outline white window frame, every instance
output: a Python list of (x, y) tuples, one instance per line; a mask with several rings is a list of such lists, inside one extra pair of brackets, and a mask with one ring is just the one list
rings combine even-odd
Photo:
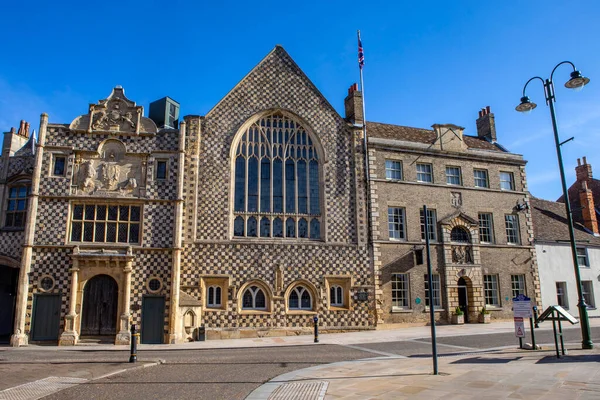
[(385, 164), (386, 178), (388, 180), (403, 180), (403, 169), (402, 162), (397, 160), (385, 160)]
[[(441, 291), (440, 274), (432, 274), (433, 299), (434, 310), (438, 310), (442, 309), (441, 298)], [(425, 305), (428, 310), (429, 308), (429, 295), (428, 280), (428, 276), (426, 273), (424, 276), (425, 300)]]
[(446, 166), (446, 184), (451, 185), (457, 186), (461, 186), (462, 184), (462, 177), (461, 168), (458, 166)]
[(207, 307), (214, 308), (218, 308), (222, 307), (222, 290), (221, 286), (216, 285), (212, 285), (207, 288)]
[[(289, 292), (287, 300), (288, 304), (288, 309), (292, 311), (312, 311), (314, 302), (312, 294), (310, 290), (305, 286), (301, 285), (296, 285), (298, 286), (293, 287), (291, 291)], [(290, 301), (291, 297), (294, 292), (298, 298), (298, 306), (294, 307), (291, 306)], [(302, 301), (302, 294), (307, 293), (309, 297), (309, 306), (303, 306)]]
[(406, 213), (405, 208), (401, 207), (388, 207), (388, 224), (389, 240), (406, 240)]
[[(478, 214), (479, 234), (479, 239), (480, 243), (494, 243), (494, 236), (493, 217), (493, 213), (487, 213), (483, 212)], [(488, 230), (488, 233), (481, 233), (485, 230)], [(487, 240), (483, 240), (487, 235)]]
[(335, 284), (337, 285), (331, 285), (329, 289), (330, 293), (329, 292), (330, 300), (330, 306), (341, 307), (345, 306), (344, 305), (344, 288), (340, 285)]
[(578, 266), (581, 267), (588, 268), (590, 267), (588, 255), (587, 250), (587, 248), (583, 247), (577, 247), (577, 256)]
[[(430, 241), (437, 241), (437, 217), (436, 210), (427, 208), (428, 216), (427, 220), (429, 228), (429, 236)], [(423, 210), (421, 208), (419, 214), (420, 218), (421, 240), (425, 242), (425, 220)]]
[(513, 274), (515, 275), (511, 275), (511, 286), (512, 298), (515, 298), (520, 294), (526, 295), (525, 276), (524, 274)]
[[(242, 306), (242, 310), (247, 311), (257, 310), (258, 311), (266, 311), (268, 308), (269, 301), (268, 293), (261, 286), (257, 285), (250, 285), (244, 289), (241, 300)], [(256, 307), (256, 297), (259, 291), (262, 291), (265, 299), (265, 307)], [(243, 299), (244, 299), (245, 295), (249, 291), (252, 296), (252, 307), (245, 307)]]
[(559, 281), (555, 282), (556, 286), (557, 300), (557, 304), (561, 306), (565, 309), (569, 309), (568, 290), (567, 286), (567, 282), (563, 281)]
[[(416, 178), (417, 182), (428, 183), (433, 183), (433, 167), (431, 163), (417, 163), (416, 166)], [(428, 177), (428, 179), (423, 179), (424, 177)], [(421, 170), (424, 169), (426, 170)]]
[(500, 183), (500, 189), (503, 190), (515, 191), (515, 186), (514, 175), (512, 172), (504, 171), (500, 171), (499, 175)]
[(505, 214), (505, 227), (507, 244), (521, 245), (520, 238), (520, 232), (519, 219), (518, 215), (514, 214)]
[(593, 288), (593, 281), (589, 280), (583, 280), (581, 281), (582, 285), (582, 295), (584, 299), (588, 309), (594, 309), (596, 308), (595, 304), (595, 300)]
[[(485, 169), (474, 169), (474, 186), (480, 188), (489, 188), (489, 180), (488, 171)], [(482, 173), (483, 176), (478, 176), (478, 173)]]
[(411, 304), (410, 299), (410, 277), (408, 273), (393, 273), (391, 279), (392, 309), (410, 309)]
[(486, 306), (493, 307), (500, 307), (501, 305), (500, 301), (499, 284), (499, 280), (498, 275), (492, 274), (485, 274), (484, 277), (484, 297)]

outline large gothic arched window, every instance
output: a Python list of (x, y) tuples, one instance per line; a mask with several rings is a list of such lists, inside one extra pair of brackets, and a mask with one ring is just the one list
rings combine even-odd
[(307, 131), (295, 120), (280, 112), (275, 112), (259, 119), (242, 132), (234, 156), (234, 237), (290, 238), (303, 238), (317, 240), (321, 238), (321, 216), (319, 170), (319, 158), (316, 147)]

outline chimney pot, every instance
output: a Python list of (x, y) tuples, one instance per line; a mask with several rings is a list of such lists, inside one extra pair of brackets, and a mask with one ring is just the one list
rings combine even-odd
[(491, 106), (486, 106), (486, 113), (489, 114), (491, 112), (490, 107)]
[(593, 177), (592, 171), (592, 167), (591, 165), (587, 163), (586, 157), (584, 155), (583, 160), (583, 164), (580, 159), (577, 160), (578, 164), (575, 169), (576, 173), (576, 178), (578, 182), (581, 182), (591, 180)]
[(583, 159), (583, 164), (586, 165), (587, 163), (586, 156), (584, 156)]
[(490, 111), (490, 107), (488, 106), (479, 110), (479, 117), (476, 122), (478, 137), (484, 138), (493, 143), (496, 142), (496, 132), (494, 116)]
[(577, 165), (580, 166), (581, 166), (581, 159), (579, 158), (577, 158)]

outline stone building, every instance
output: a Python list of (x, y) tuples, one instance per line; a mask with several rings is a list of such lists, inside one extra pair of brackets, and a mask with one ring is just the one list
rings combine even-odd
[(373, 273), (370, 260), (362, 130), (340, 116), (282, 48), (277, 46), (205, 116), (186, 116), (176, 129), (159, 127), (117, 86), (107, 98), (87, 107), (87, 112), (67, 124), (53, 123), (42, 113), (38, 141), (33, 155), (25, 129), (6, 135), (0, 178), (4, 222), (0, 235), (1, 273), (15, 280), (18, 269), (18, 291), (11, 325), (13, 346), (33, 341), (57, 341), (62, 345), (72, 345), (87, 337), (104, 337), (118, 344), (129, 343), (131, 322), (140, 327), (142, 343), (175, 343), (205, 337), (228, 338), (309, 333), (316, 315), (322, 330), (373, 329), (375, 325)]
[[(539, 304), (540, 292), (533, 243), (533, 232), (525, 172), (525, 162), (521, 156), (509, 152), (497, 142), (494, 115), (488, 107), (479, 112), (476, 136), (464, 135), (464, 128), (449, 124), (434, 124), (431, 130), (368, 122), (368, 136), (375, 282), (378, 289), (376, 296), (378, 321), (386, 323), (426, 321), (429, 317), (427, 312), (430, 302), (426, 280), (426, 260), (423, 206), (427, 206), (433, 276), (432, 295), (436, 320), (447, 322), (458, 306), (464, 311), (467, 322), (475, 322), (484, 306), (494, 318), (511, 318), (512, 297), (523, 292)], [(347, 109), (358, 108), (361, 96), (354, 91), (347, 98)], [(362, 115), (356, 113), (355, 123), (362, 124)]]

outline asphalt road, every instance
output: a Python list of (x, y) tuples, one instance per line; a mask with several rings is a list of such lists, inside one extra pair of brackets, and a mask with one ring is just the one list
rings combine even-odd
[[(140, 368), (79, 385), (45, 397), (45, 399), (171, 399), (243, 399), (258, 386), (283, 373), (321, 364), (366, 358), (388, 356), (431, 357), (431, 338), (425, 337), (408, 340), (348, 345), (317, 345), (227, 349), (181, 350), (170, 349), (139, 352), (138, 364), (160, 360), (161, 364), (147, 368)], [(28, 349), (27, 351), (0, 351), (0, 375), (6, 377), (15, 376), (14, 371), (30, 372), (37, 368), (49, 368), (55, 376), (77, 376), (78, 371), (90, 371), (94, 376), (81, 376), (90, 379), (97, 377), (104, 368), (120, 368), (134, 365), (125, 363), (129, 356), (127, 351), (117, 350), (111, 351), (87, 349), (60, 352)], [(438, 354), (445, 355), (485, 350), (506, 346), (517, 346), (518, 342), (511, 331), (506, 333), (445, 337), (438, 338)], [(565, 329), (564, 335), (565, 341), (576, 345), (581, 340), (579, 327)], [(537, 331), (536, 341), (549, 347), (553, 346), (552, 331)], [(595, 343), (600, 343), (600, 326), (592, 329), (592, 338)], [(532, 342), (530, 336), (524, 341)], [(64, 374), (68, 370), (70, 375)]]

